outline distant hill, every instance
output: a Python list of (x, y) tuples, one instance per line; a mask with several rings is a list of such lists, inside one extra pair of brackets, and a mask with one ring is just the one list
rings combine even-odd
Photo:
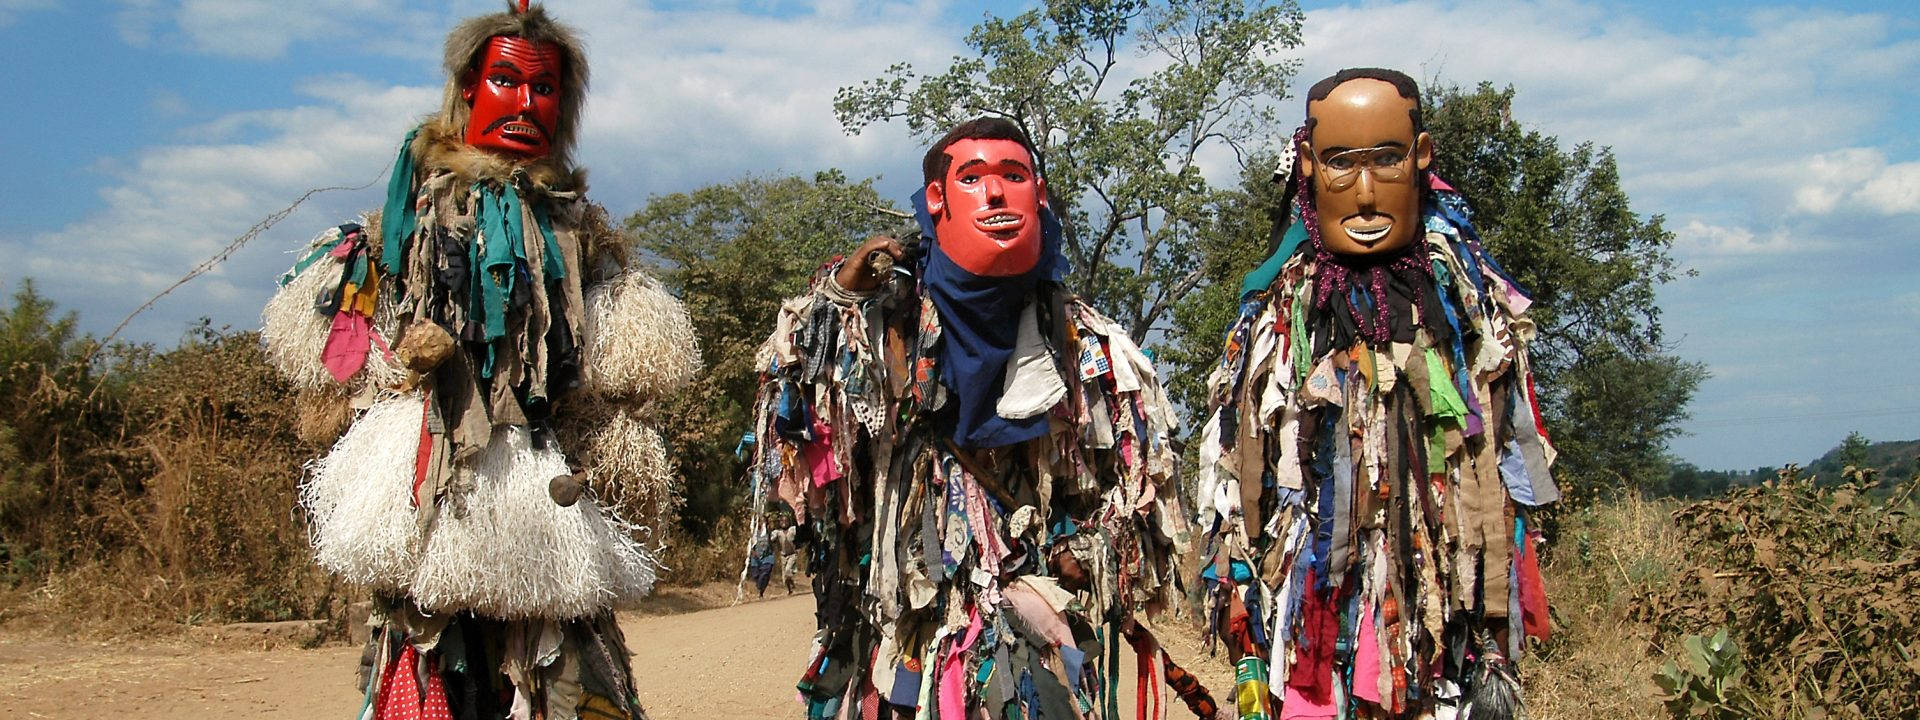
[[(1916, 456), (1920, 454), (1920, 439), (1913, 440), (1870, 443), (1865, 451), (1866, 466), (1880, 469), (1884, 478), (1891, 479), (1912, 477), (1916, 468)], [(1818, 459), (1805, 466), (1806, 472), (1817, 475), (1824, 479), (1838, 479), (1844, 467), (1843, 444), (1836, 446)]]
[[(1761, 467), (1749, 470), (1703, 470), (1689, 463), (1679, 462), (1672, 465), (1669, 477), (1663, 483), (1650, 488), (1651, 493), (1670, 497), (1699, 498), (1717, 494), (1733, 486), (1752, 485), (1775, 477), (1778, 467)], [(1866, 466), (1882, 470), (1882, 480), (1907, 479), (1916, 472), (1916, 456), (1920, 454), (1920, 439), (1869, 443), (1864, 452)], [(1844, 441), (1817, 459), (1802, 466), (1802, 475), (1816, 475), (1822, 483), (1837, 482), (1841, 479), (1845, 463), (1842, 459), (1845, 445)]]

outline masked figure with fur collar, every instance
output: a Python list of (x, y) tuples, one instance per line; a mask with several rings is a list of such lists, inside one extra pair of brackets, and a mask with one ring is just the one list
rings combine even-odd
[(614, 611), (651, 591), (657, 564), (635, 536), (670, 514), (672, 480), (661, 442), (635, 411), (640, 403), (689, 379), (699, 362), (686, 310), (644, 274), (627, 268), (621, 240), (600, 208), (584, 200), (584, 173), (570, 159), (588, 77), (581, 45), (569, 29), (525, 4), (461, 23), (446, 40), (444, 106), (409, 134), (396, 159), (384, 211), (325, 232), (286, 276), (264, 315), (268, 357), (305, 392), (308, 408), (351, 404), (351, 424), (326, 455), (313, 462), (300, 491), (320, 565), (349, 582), (372, 589), (376, 602), (365, 666), (365, 718), (643, 718)]
[(1526, 638), (1548, 633), (1546, 598), (1538, 566), (1535, 509), (1560, 497), (1549, 470), (1554, 454), (1540, 418), (1528, 351), (1534, 332), (1528, 295), (1483, 247), (1461, 195), (1431, 171), (1435, 145), (1422, 126), (1420, 94), (1412, 78), (1388, 69), (1345, 69), (1310, 88), (1306, 118), (1281, 174), (1292, 202), (1277, 253), (1247, 279), (1222, 361), (1211, 377), (1211, 416), (1201, 435), (1198, 517), (1210, 532), (1206, 578), (1214, 607), (1212, 628), (1237, 661), (1237, 701), (1245, 718), (1504, 718), (1521, 716), (1513, 663)]

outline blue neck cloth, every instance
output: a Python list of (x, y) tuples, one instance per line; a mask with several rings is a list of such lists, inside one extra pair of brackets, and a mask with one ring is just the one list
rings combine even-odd
[(1060, 283), (1066, 273), (1066, 262), (1061, 253), (1061, 223), (1048, 207), (1040, 210), (1043, 249), (1035, 267), (1023, 275), (1008, 277), (978, 276), (958, 266), (942, 252), (922, 188), (911, 199), (923, 237), (932, 240), (923, 260), (921, 283), (939, 313), (942, 340), (939, 351), (940, 379), (952, 395), (957, 409), (953, 439), (962, 448), (1002, 447), (1037, 438), (1049, 431), (1046, 413), (1016, 421), (998, 416), (995, 410), (1000, 397), (1006, 367), (1015, 350), (1021, 313), (1042, 282)]

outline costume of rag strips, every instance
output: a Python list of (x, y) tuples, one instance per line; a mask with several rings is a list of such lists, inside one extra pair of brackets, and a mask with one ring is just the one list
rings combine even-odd
[[(808, 718), (1116, 718), (1120, 635), (1136, 611), (1162, 609), (1175, 595), (1175, 545), (1184, 535), (1171, 435), (1177, 422), (1149, 359), (1120, 327), (1059, 287), (1058, 224), (1046, 215), (1047, 246), (1038, 268), (1018, 278), (984, 278), (960, 270), (933, 242), (914, 270), (867, 294), (841, 289), (832, 263), (815, 276), (811, 293), (786, 301), (764, 352), (751, 451), (754, 503), (780, 502), (793, 509), (814, 583), (818, 634), (799, 686)], [(1149, 640), (1140, 646), (1142, 702), (1158, 717), (1165, 700), (1161, 682), (1179, 672)], [(934, 235), (922, 197), (916, 197), (924, 238)]]
[[(687, 381), (699, 364), (690, 320), (681, 304), (638, 270), (624, 268), (623, 244), (600, 208), (583, 199), (584, 178), (559, 151), (534, 160), (487, 152), (463, 141), (464, 117), (445, 111), (413, 130), (400, 149), (384, 211), (323, 233), (289, 273), (264, 313), (269, 358), (303, 391), (349, 399), (358, 412), (330, 452), (313, 462), (300, 490), (319, 564), (376, 595), (365, 664), (363, 718), (645, 718), (634, 690), (626, 645), (612, 613), (651, 591), (657, 564), (635, 537), (669, 510), (672, 478), (659, 438), (640, 418), (638, 403)], [(533, 28), (579, 57), (568, 35), (537, 9), (477, 19), (481, 27)], [(450, 38), (449, 75), (459, 70)], [(584, 67), (571, 80), (584, 89)]]
[(1526, 636), (1545, 638), (1549, 625), (1535, 548), (1542, 542), (1528, 512), (1560, 496), (1548, 472), (1555, 453), (1542, 426), (1526, 348), (1535, 330), (1527, 315), (1530, 298), (1482, 247), (1461, 195), (1429, 175), (1423, 233), (1401, 257), (1353, 269), (1306, 237), (1305, 191), (1278, 253), (1250, 278), (1222, 360), (1210, 378), (1212, 412), (1202, 432), (1197, 519), (1210, 533), (1206, 579), (1213, 600), (1212, 633), (1242, 643), (1236, 700), (1245, 718), (1340, 718), (1364, 716), (1455, 718), (1502, 683), (1517, 691), (1507, 658), (1518, 658)]

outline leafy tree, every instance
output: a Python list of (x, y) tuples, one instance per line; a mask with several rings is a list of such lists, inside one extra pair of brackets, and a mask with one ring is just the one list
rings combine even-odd
[(1302, 14), (1296, 4), (1236, 1), (1152, 2), (1145, 0), (1050, 0), (1042, 7), (1009, 18), (987, 17), (965, 40), (973, 52), (933, 75), (919, 76), (909, 64), (896, 64), (879, 77), (839, 90), (834, 107), (842, 125), (853, 134), (876, 122), (903, 121), (914, 134), (930, 140), (960, 121), (983, 115), (1006, 117), (1024, 127), (1039, 148), (1052, 204), (1066, 219), (1065, 249), (1074, 270), (1073, 287), (1123, 324), (1139, 342), (1171, 320), (1182, 299), (1208, 281), (1215, 251), (1247, 241), (1244, 236), (1220, 234), (1236, 228), (1240, 192), (1214, 187), (1202, 174), (1202, 154), (1217, 150), (1242, 166), (1251, 152), (1274, 147), (1282, 128), (1272, 105), (1281, 98), (1298, 62), (1267, 60), (1279, 51), (1299, 45)]
[(1243, 170), (1238, 188), (1222, 192), (1221, 211), (1214, 216), (1214, 226), (1199, 236), (1198, 251), (1202, 282), (1173, 305), (1171, 321), (1160, 346), (1162, 365), (1168, 368), (1167, 387), (1175, 402), (1196, 413), (1207, 407), (1207, 377), (1220, 358), (1227, 329), (1238, 316), (1240, 287), (1243, 276), (1266, 258), (1274, 211), (1281, 205), (1281, 186), (1272, 180), (1272, 170), (1280, 160), (1271, 151), (1254, 154)]
[(1564, 150), (1556, 138), (1522, 126), (1511, 114), (1514, 91), (1483, 83), (1471, 91), (1455, 87), (1428, 88), (1426, 121), (1435, 140), (1437, 172), (1463, 192), (1473, 206), (1475, 224), (1494, 256), (1533, 294), (1538, 335), (1531, 350), (1550, 433), (1561, 454), (1555, 473), (1575, 491), (1646, 487), (1669, 474), (1664, 442), (1680, 433), (1689, 400), (1706, 373), (1703, 365), (1675, 358), (1664, 343), (1655, 289), (1676, 277), (1670, 250), (1673, 238), (1659, 215), (1643, 218), (1632, 211), (1611, 151), (1584, 141)]
[(65, 423), (78, 404), (71, 387), (87, 376), (86, 367), (79, 362), (92, 342), (77, 335), (75, 313), (58, 314), (54, 302), (38, 294), (30, 278), (13, 293), (12, 306), (0, 313), (0, 397), (6, 404), (0, 412), (0, 528), (17, 521), (30, 526), (32, 512), (42, 505), (53, 482), (53, 470), (46, 461), (58, 446)]
[(705, 367), (689, 389), (662, 401), (659, 430), (672, 447), (687, 483), (681, 526), (697, 539), (704, 539), (721, 514), (735, 511), (744, 488), (734, 451), (750, 421), (751, 404), (759, 373), (757, 349), (772, 328), (780, 302), (805, 291), (813, 270), (824, 260), (868, 236), (899, 226), (907, 216), (880, 198), (869, 180), (853, 183), (835, 169), (812, 177), (750, 178), (655, 198), (625, 221), (629, 234), (659, 267), (663, 282), (685, 302), (695, 321)]
[(1866, 467), (1868, 463), (1868, 456), (1871, 443), (1864, 435), (1857, 431), (1852, 431), (1844, 440), (1839, 449), (1842, 467)]

